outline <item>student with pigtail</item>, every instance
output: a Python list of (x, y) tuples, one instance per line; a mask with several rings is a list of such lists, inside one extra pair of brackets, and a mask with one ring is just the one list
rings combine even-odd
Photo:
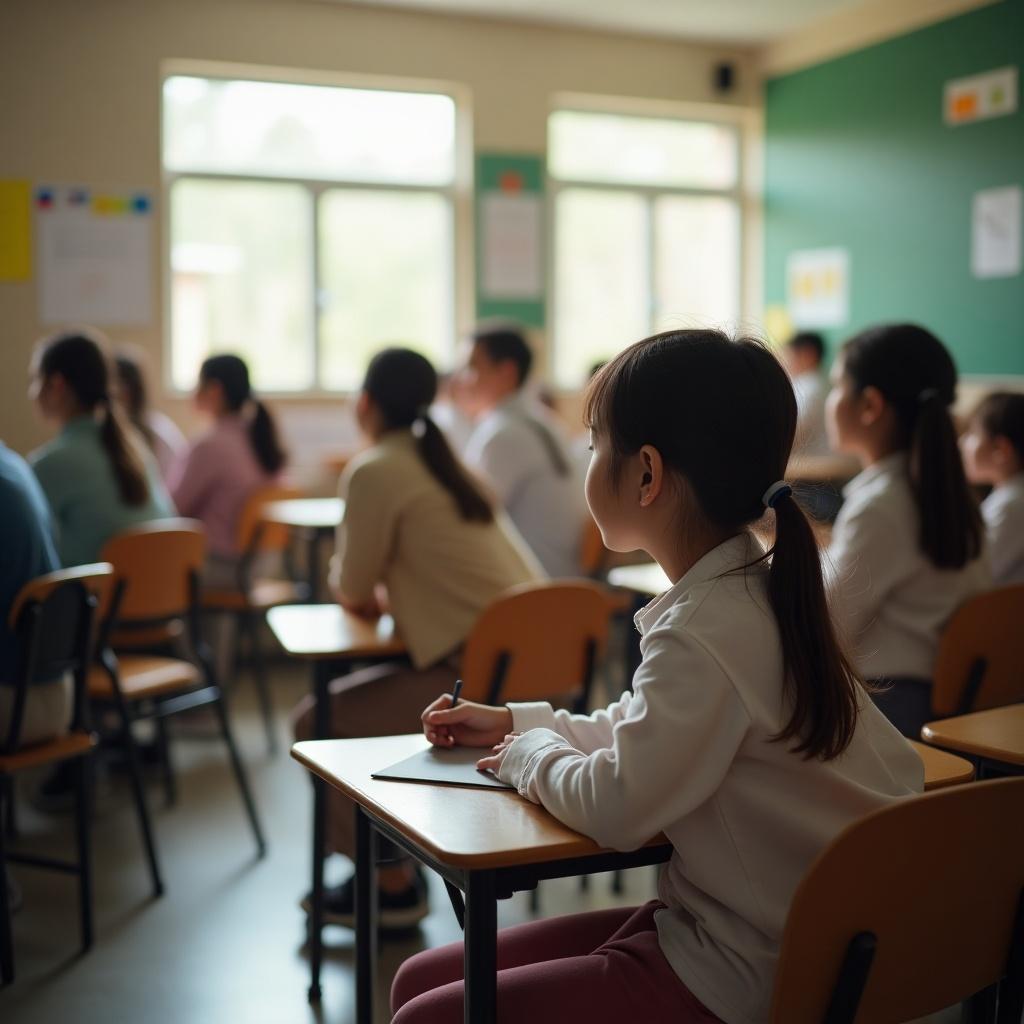
[(73, 332), (53, 336), (38, 345), (32, 358), (30, 394), (45, 418), (59, 426), (58, 436), (30, 455), (29, 461), (52, 509), (59, 558), (65, 567), (96, 561), (104, 544), (114, 535), (139, 523), (175, 514), (151, 453), (121, 409), (114, 392), (113, 375), (105, 341), (89, 333)]
[[(628, 693), (593, 715), (573, 715), (544, 703), (488, 707), (441, 694), (423, 712), (425, 734), (434, 745), (484, 747), (479, 764), (600, 845), (629, 851), (663, 830), (675, 849), (660, 877), (658, 899), (645, 905), (533, 922), (498, 933), (498, 1008), (502, 1020), (559, 1021), (750, 1024), (767, 1019), (781, 936), (794, 890), (813, 861), (841, 830), (861, 816), (923, 789), (923, 768), (917, 755), (868, 698), (832, 626), (814, 534), (784, 477), (796, 429), (797, 404), (786, 372), (765, 345), (708, 329), (662, 333), (633, 345), (608, 363), (589, 386), (585, 410), (594, 452), (586, 483), (587, 502), (610, 550), (645, 550), (662, 566), (673, 585), (636, 615), (643, 657)], [(395, 1024), (430, 1024), (459, 1018), (463, 999), (462, 944), (420, 953), (402, 966), (391, 989)], [(767, 551), (752, 532), (765, 517), (776, 537)]]
[(982, 520), (966, 478), (950, 409), (955, 398), (957, 372), (949, 352), (930, 331), (910, 323), (871, 327), (845, 343), (832, 369), (832, 388), (827, 403), (827, 422), (834, 449), (856, 455), (865, 468), (844, 490), (845, 501), (836, 521), (827, 560), (834, 577), (833, 612), (852, 648), (860, 675), (874, 682), (873, 698), (903, 734), (915, 739), (931, 716), (931, 681), (942, 628), (960, 605), (991, 585)]

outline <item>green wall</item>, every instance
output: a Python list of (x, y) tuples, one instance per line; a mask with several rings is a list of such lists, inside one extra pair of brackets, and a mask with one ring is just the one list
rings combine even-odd
[(900, 319), (918, 321), (935, 331), (953, 350), (961, 372), (977, 374), (1024, 374), (1024, 277), (977, 280), (970, 271), (971, 199), (979, 189), (1024, 183), (1024, 112), (952, 128), (943, 121), (943, 84), (948, 80), (1024, 63), (1024, 0), (1002, 2), (769, 82), (766, 88), (765, 284), (767, 305), (786, 302), (785, 260), (792, 250), (835, 246), (848, 248), (851, 260), (850, 322), (847, 329), (826, 332), (831, 346), (870, 323)]

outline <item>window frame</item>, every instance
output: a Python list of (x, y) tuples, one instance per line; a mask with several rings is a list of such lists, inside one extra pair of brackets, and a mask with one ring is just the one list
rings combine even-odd
[[(161, 171), (161, 282), (163, 297), (162, 324), (164, 338), (162, 376), (165, 394), (175, 398), (185, 398), (192, 390), (180, 388), (173, 379), (173, 282), (171, 216), (171, 193), (176, 182), (183, 180), (296, 185), (305, 189), (310, 199), (310, 269), (312, 278), (311, 311), (312, 336), (305, 341), (312, 346), (313, 383), (309, 387), (291, 390), (260, 388), (260, 394), (279, 399), (325, 401), (353, 395), (354, 391), (321, 386), (322, 352), (321, 315), (324, 307), (321, 262), (320, 202), (324, 193), (337, 190), (435, 194), (443, 197), (448, 208), (451, 243), (448, 265), (448, 286), (451, 310), (449, 356), (455, 355), (458, 338), (472, 300), (471, 289), (466, 287), (461, 269), (473, 255), (465, 250), (471, 238), (471, 198), (472, 148), (470, 144), (468, 103), (464, 90), (454, 83), (357, 75), (323, 73), (187, 61), (163, 63), (159, 77), (159, 140)], [(167, 79), (183, 76), (232, 81), (239, 80), (393, 92), (441, 94), (453, 100), (455, 117), (453, 180), (446, 184), (408, 184), (349, 178), (328, 179), (233, 172), (171, 170), (164, 163), (164, 84)]]
[(558, 195), (568, 189), (623, 193), (641, 197), (644, 203), (646, 226), (645, 246), (648, 318), (648, 332), (654, 329), (656, 311), (656, 274), (657, 248), (655, 206), (659, 197), (723, 198), (734, 202), (737, 214), (737, 322), (749, 319), (751, 274), (749, 262), (753, 248), (752, 232), (755, 228), (749, 202), (751, 172), (750, 163), (752, 149), (750, 112), (747, 108), (653, 102), (647, 104), (615, 97), (567, 95), (554, 98), (548, 112), (548, 129), (551, 115), (557, 112), (612, 115), (627, 118), (673, 120), (711, 124), (729, 129), (736, 140), (737, 179), (731, 188), (714, 188), (695, 186), (646, 185), (555, 177), (546, 166), (547, 223), (547, 281), (549, 337), (546, 369), (556, 391), (562, 393), (578, 391), (580, 386), (558, 380), (556, 365), (558, 346), (558, 286), (555, 273), (558, 236)]

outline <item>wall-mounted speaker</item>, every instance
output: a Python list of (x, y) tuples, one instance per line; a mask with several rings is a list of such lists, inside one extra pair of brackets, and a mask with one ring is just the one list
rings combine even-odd
[(715, 65), (713, 77), (714, 87), (717, 92), (724, 93), (730, 92), (735, 87), (735, 66), (730, 62), (721, 62)]

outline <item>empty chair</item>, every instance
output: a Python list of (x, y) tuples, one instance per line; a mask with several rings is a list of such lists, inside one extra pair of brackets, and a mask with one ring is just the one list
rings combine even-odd
[[(113, 575), (109, 564), (93, 564), (47, 574), (25, 585), (12, 608), (10, 622), (18, 640), (20, 671), (14, 685), (11, 720), (0, 738), (0, 821), (4, 794), (14, 790), (6, 784), (15, 773), (26, 769), (70, 762), (75, 765), (75, 810), (77, 857), (74, 863), (36, 855), (4, 851), (4, 830), (0, 827), (0, 982), (7, 985), (14, 979), (14, 957), (5, 869), (6, 861), (77, 874), (79, 883), (81, 950), (90, 949), (93, 935), (89, 819), (93, 740), (88, 721), (85, 681), (91, 655), (97, 604), (105, 598)], [(29, 687), (70, 674), (73, 680), (72, 717), (68, 732), (22, 743)]]

